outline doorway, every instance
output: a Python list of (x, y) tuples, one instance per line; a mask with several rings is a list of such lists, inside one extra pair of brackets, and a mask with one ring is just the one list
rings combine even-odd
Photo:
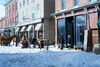
[(66, 47), (66, 23), (65, 18), (63, 19), (58, 19), (57, 30), (57, 43), (60, 44), (61, 44), (61, 39), (60, 34), (61, 32), (65, 40), (64, 44)]
[(84, 30), (86, 30), (86, 15), (80, 15), (75, 17), (76, 27), (76, 46), (81, 47), (83, 47), (84, 37)]
[(67, 40), (66, 38), (67, 46), (68, 47), (69, 47), (73, 48), (74, 44), (74, 28), (73, 21), (73, 17), (69, 17), (67, 18), (66, 19), (66, 36)]

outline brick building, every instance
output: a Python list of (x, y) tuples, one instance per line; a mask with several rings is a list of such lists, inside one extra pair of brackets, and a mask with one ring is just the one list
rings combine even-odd
[(1, 18), (0, 21), (0, 29), (4, 29), (6, 27), (5, 18)]
[(17, 9), (18, 11), (17, 4), (17, 0), (7, 0), (9, 1), (5, 3), (5, 21), (6, 25), (5, 29), (7, 29), (11, 30), (11, 31), (10, 35), (14, 35), (15, 33), (16, 25), (18, 22), (18, 13)]
[[(68, 47), (85, 47), (83, 48), (87, 51), (92, 51), (93, 45), (96, 43), (98, 43), (98, 32), (97, 28), (98, 29), (97, 25), (98, 17), (100, 16), (99, 13), (99, 9), (100, 11), (99, 7), (100, 3), (99, 0), (55, 0), (55, 13), (51, 14), (55, 17), (56, 20), (54, 21), (56, 21), (55, 26), (55, 40), (56, 44), (55, 42), (56, 46), (58, 44), (60, 44), (60, 33), (63, 33), (63, 35), (65, 39), (65, 46)], [(68, 45), (69, 44), (71, 45)]]

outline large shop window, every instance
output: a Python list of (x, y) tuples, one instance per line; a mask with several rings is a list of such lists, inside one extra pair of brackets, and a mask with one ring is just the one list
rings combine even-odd
[(86, 15), (79, 15), (81, 16), (76, 16), (75, 21), (76, 19), (76, 46), (82, 46), (83, 48), (84, 36), (84, 31), (86, 28)]
[[(57, 31), (57, 43), (60, 44), (61, 42), (61, 38), (60, 40), (61, 36), (60, 38), (60, 33), (62, 33), (65, 40), (66, 38), (66, 30), (65, 19), (60, 19), (58, 20)], [(66, 44), (66, 43), (65, 42), (65, 44)]]

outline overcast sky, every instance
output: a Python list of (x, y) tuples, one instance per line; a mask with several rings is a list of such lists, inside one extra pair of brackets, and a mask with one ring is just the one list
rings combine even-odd
[(0, 0), (0, 18), (5, 16), (5, 7), (3, 6), (5, 3), (6, 2), (9, 0)]

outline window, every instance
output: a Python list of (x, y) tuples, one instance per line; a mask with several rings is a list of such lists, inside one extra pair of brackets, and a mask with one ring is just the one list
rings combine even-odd
[(34, 8), (32, 6), (32, 18), (34, 18)]
[(21, 7), (21, 1), (20, 3), (20, 9)]
[(7, 25), (9, 26), (10, 25), (9, 20), (8, 21)]
[(16, 11), (17, 9), (17, 2), (16, 4)]
[(88, 0), (90, 4), (90, 2), (91, 2), (100, 1), (98, 0)]
[(23, 7), (25, 4), (25, 0), (23, 0)]
[(11, 8), (9, 6), (9, 15), (11, 12)]
[(11, 23), (14, 23), (14, 16), (13, 18), (13, 22)]
[(10, 20), (10, 26), (12, 23), (11, 18)]
[(86, 28), (86, 15), (80, 15), (75, 17), (76, 25), (76, 36), (75, 34), (76, 38), (76, 46), (83, 46), (84, 40), (84, 31)]
[(60, 0), (62, 1), (61, 4), (62, 2), (61, 6), (62, 10), (66, 8), (66, 0)]
[(18, 21), (18, 14), (15, 19), (16, 24)]
[(27, 8), (27, 15), (26, 15), (28, 19), (29, 15), (29, 10)]
[(23, 11), (23, 15), (22, 19), (24, 20), (25, 19), (25, 15)]
[(89, 0), (90, 3), (92, 0)]
[(29, 0), (27, 0), (27, 5), (29, 2)]
[[(58, 22), (57, 26), (57, 42), (58, 44), (61, 43), (60, 40), (61, 39), (60, 35), (62, 32), (64, 39), (65, 37), (65, 40), (66, 40), (66, 22), (65, 19), (60, 19), (56, 21)], [(64, 43), (65, 45), (66, 43), (66, 41)]]
[(40, 4), (38, 4), (37, 7), (37, 18), (40, 18)]
[(77, 6), (78, 4), (78, 0), (74, 0), (74, 6)]
[(30, 1), (32, 2), (36, 1), (34, 0)]
[(14, 5), (12, 6), (13, 8), (13, 12), (14, 10)]

